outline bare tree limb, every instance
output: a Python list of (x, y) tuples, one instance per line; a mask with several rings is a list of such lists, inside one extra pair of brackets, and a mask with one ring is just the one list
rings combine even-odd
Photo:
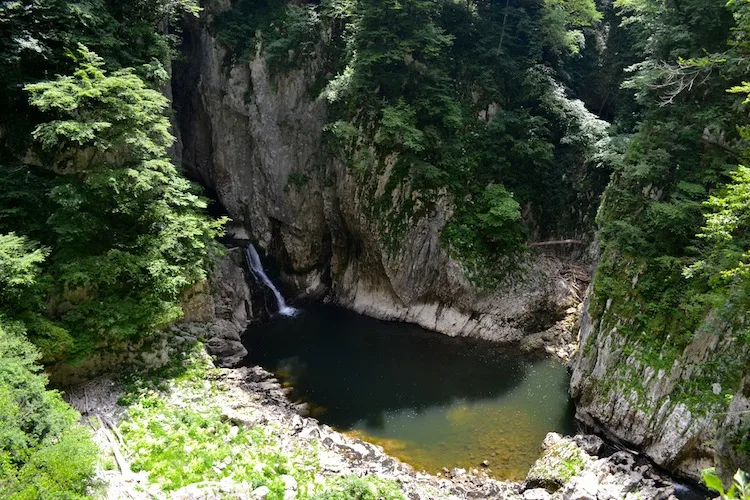
[(588, 243), (586, 241), (574, 239), (566, 239), (564, 240), (553, 240), (549, 241), (533, 242), (528, 244), (529, 247), (536, 247), (553, 245), (570, 244), (587, 245)]

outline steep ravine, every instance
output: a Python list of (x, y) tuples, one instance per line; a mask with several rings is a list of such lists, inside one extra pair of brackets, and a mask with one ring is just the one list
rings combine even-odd
[[(322, 139), (326, 115), (325, 102), (314, 94), (313, 85), (321, 69), (313, 58), (303, 67), (272, 77), (260, 54), (247, 64), (228, 67), (227, 52), (209, 31), (211, 12), (209, 8), (200, 20), (189, 20), (184, 30), (185, 63), (176, 64), (173, 86), (177, 116), (183, 148), (182, 161), (187, 173), (213, 189), (237, 225), (280, 267), (287, 283), (303, 295), (327, 296), (335, 303), (373, 317), (411, 322), (442, 333), (480, 337), (505, 342), (518, 342), (531, 334), (528, 345), (552, 344), (550, 351), (567, 358), (575, 340), (570, 332), (586, 274), (575, 260), (540, 251), (531, 255), (527, 272), (493, 292), (478, 292), (466, 277), (463, 268), (449, 256), (441, 240), (441, 231), (452, 211), (452, 201), (446, 193), (433, 204), (415, 210), (396, 248), (386, 245), (386, 230), (382, 217), (372, 216), (372, 198), (361, 185), (361, 179), (340, 161), (326, 157)], [(391, 174), (388, 168), (378, 174), (375, 190), (381, 192)], [(420, 204), (418, 192), (395, 190), (393, 197), (410, 197)]]
[[(183, 62), (175, 64), (172, 88), (181, 145), (181, 161), (188, 174), (212, 189), (233, 219), (236, 235), (255, 241), (266, 256), (280, 267), (283, 279), (299, 296), (324, 297), (341, 306), (373, 317), (411, 322), (448, 335), (473, 336), (501, 342), (512, 342), (567, 358), (576, 349), (577, 318), (581, 312), (580, 349), (572, 363), (572, 391), (579, 419), (611, 437), (637, 448), (669, 471), (698, 481), (701, 469), (716, 463), (728, 471), (743, 463), (732, 447), (715, 438), (721, 428), (741, 429), (748, 411), (747, 388), (734, 395), (728, 414), (700, 413), (674, 398), (676, 386), (698, 399), (716, 390), (702, 382), (698, 365), (709, 360), (718, 345), (708, 337), (699, 337), (670, 370), (656, 371), (624, 348), (627, 340), (617, 334), (617, 324), (629, 319), (605, 316), (592, 321), (582, 302), (591, 265), (584, 252), (570, 253), (533, 250), (525, 275), (509, 281), (494, 292), (478, 291), (466, 277), (463, 268), (447, 253), (440, 235), (455, 206), (447, 193), (431, 205), (420, 205), (420, 194), (406, 187), (392, 192), (394, 205), (408, 197), (418, 206), (395, 247), (387, 244), (387, 228), (381, 217), (373, 216), (371, 191), (382, 196), (395, 159), (384, 158), (385, 167), (368, 186), (343, 162), (326, 154), (324, 137), (327, 111), (325, 101), (317, 97), (316, 82), (324, 70), (319, 58), (312, 58), (300, 67), (272, 76), (260, 52), (249, 63), (230, 65), (226, 50), (209, 30), (213, 9), (229, 7), (215, 4), (198, 19), (188, 19), (184, 27)], [(633, 376), (639, 380), (640, 392), (628, 388)]]

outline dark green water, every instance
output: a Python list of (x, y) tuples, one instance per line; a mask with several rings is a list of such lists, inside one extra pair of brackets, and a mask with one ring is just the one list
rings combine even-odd
[(244, 341), (250, 353), (247, 363), (260, 364), (294, 387), (293, 398), (310, 403), (314, 416), (324, 423), (384, 446), (387, 451), (419, 469), (436, 472), (443, 467), (477, 467), (485, 458), (496, 477), (521, 480), (537, 456), (546, 432), (574, 433), (573, 406), (568, 395), (568, 375), (563, 365), (553, 360), (530, 359), (510, 354), (490, 343), (451, 338), (410, 325), (376, 320), (333, 307), (310, 306), (294, 317), (280, 317), (265, 325), (253, 327), (247, 331)]

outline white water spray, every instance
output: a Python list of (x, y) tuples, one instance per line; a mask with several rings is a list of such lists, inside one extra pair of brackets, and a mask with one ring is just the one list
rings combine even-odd
[(253, 272), (273, 293), (277, 302), (279, 314), (286, 316), (293, 316), (297, 314), (298, 310), (292, 307), (286, 305), (284, 298), (276, 287), (266, 274), (263, 267), (258, 254), (252, 243), (249, 243), (246, 250), (245, 255), (248, 265)]

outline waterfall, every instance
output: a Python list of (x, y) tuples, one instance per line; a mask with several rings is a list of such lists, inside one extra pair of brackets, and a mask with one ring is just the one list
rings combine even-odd
[(287, 306), (283, 297), (276, 287), (266, 274), (263, 267), (258, 254), (252, 243), (249, 242), (245, 253), (246, 260), (248, 265), (253, 272), (273, 293), (276, 299), (279, 313), (285, 316), (293, 316), (297, 314), (298, 310), (292, 307)]

